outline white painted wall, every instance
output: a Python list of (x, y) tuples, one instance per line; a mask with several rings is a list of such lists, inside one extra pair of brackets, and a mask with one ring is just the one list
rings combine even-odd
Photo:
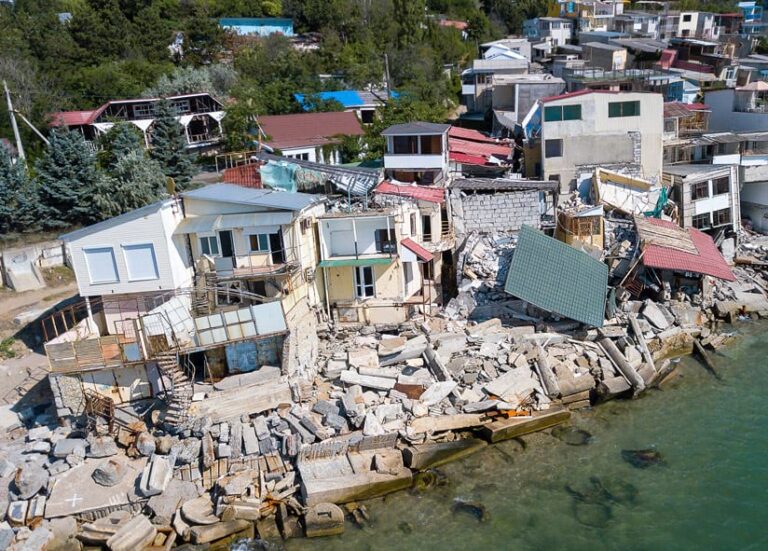
[[(182, 219), (181, 209), (169, 200), (159, 210), (140, 218), (113, 225), (88, 235), (71, 240), (67, 246), (77, 280), (80, 294), (85, 297), (90, 296), (141, 293), (172, 290), (191, 281), (192, 272), (183, 243), (172, 237), (172, 231)], [(158, 275), (157, 279), (138, 281), (130, 281), (123, 246), (128, 244), (152, 244), (157, 265)], [(118, 281), (113, 283), (92, 283), (84, 251), (84, 249), (108, 247), (112, 249), (117, 269)]]

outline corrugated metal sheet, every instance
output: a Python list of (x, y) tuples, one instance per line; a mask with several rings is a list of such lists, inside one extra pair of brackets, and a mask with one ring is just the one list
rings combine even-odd
[(425, 262), (429, 262), (433, 260), (434, 255), (416, 242), (409, 238), (405, 238), (401, 240), (401, 244), (406, 248), (415, 254), (421, 261)]
[(572, 247), (546, 235), (528, 226), (523, 226), (520, 232), (520, 237), (512, 259), (505, 287), (506, 292), (538, 307), (591, 326), (601, 327), (604, 321), (608, 276), (608, 269), (607, 265)]
[(231, 229), (257, 227), (273, 227), (292, 223), (293, 217), (293, 213), (273, 212), (270, 213), (254, 213), (219, 215), (202, 216), (187, 218), (181, 222), (174, 232), (174, 234), (180, 234), (203, 233), (224, 229)]
[(385, 181), (375, 188), (374, 192), (383, 194), (401, 196), (436, 203), (445, 203), (445, 189), (418, 185), (397, 185)]
[(300, 211), (307, 207), (324, 200), (324, 196), (300, 193), (290, 193), (264, 189), (248, 188), (236, 185), (223, 183), (217, 183), (181, 194), (187, 198), (220, 202), (233, 203), (294, 211)]

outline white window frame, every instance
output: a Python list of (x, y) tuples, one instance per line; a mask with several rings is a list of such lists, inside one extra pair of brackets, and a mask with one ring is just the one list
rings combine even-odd
[[(129, 282), (148, 281), (159, 280), (159, 267), (157, 261), (157, 256), (155, 252), (154, 244), (150, 242), (145, 242), (141, 243), (132, 243), (120, 245), (123, 253), (123, 257)], [(126, 253), (128, 249), (139, 247), (145, 247), (149, 246), (152, 257), (155, 275), (151, 277), (132, 277), (130, 266), (128, 259), (128, 255)]]
[[(198, 233), (197, 236), (201, 255), (207, 255), (213, 258), (221, 257), (221, 247), (217, 233), (209, 232), (205, 233)], [(216, 244), (217, 250), (216, 254), (209, 253), (205, 253), (203, 249), (202, 242), (203, 239), (209, 239), (213, 238)], [(208, 246), (210, 251), (210, 240)]]
[[(271, 253), (270, 237), (270, 233), (247, 233), (249, 250), (252, 253), (263, 254), (267, 254)], [(259, 247), (258, 249), (253, 249), (251, 241), (251, 237), (256, 236)], [(266, 239), (266, 248), (261, 248), (261, 236), (264, 236)]]
[[(376, 292), (375, 287), (375, 273), (374, 266), (355, 266), (353, 274), (355, 297), (362, 300), (375, 297)], [(365, 270), (370, 270), (371, 276), (371, 284), (365, 284)], [(370, 290), (370, 294), (368, 294), (368, 290)]]
[[(109, 245), (105, 245), (101, 246), (96, 246), (84, 247), (82, 250), (83, 256), (88, 273), (90, 284), (94, 285), (118, 283), (120, 282), (120, 276), (114, 252), (114, 247)], [(115, 278), (110, 280), (94, 280), (87, 253), (90, 251), (97, 251), (100, 250), (109, 250), (111, 255), (113, 268), (114, 268)]]

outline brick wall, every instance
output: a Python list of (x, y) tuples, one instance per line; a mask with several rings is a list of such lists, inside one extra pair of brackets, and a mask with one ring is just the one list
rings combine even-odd
[(468, 233), (474, 231), (486, 233), (509, 231), (517, 231), (525, 224), (536, 228), (540, 227), (539, 191), (498, 192), (493, 194), (472, 194), (462, 195), (454, 191), (451, 197), (455, 226), (458, 233)]

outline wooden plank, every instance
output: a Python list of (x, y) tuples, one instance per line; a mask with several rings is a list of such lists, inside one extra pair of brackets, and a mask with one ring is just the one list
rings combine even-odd
[(545, 411), (533, 412), (532, 417), (516, 417), (494, 421), (481, 427), (479, 432), (482, 437), (491, 443), (502, 441), (545, 429), (562, 423), (568, 420), (571, 414), (569, 410), (564, 408), (553, 408)]

